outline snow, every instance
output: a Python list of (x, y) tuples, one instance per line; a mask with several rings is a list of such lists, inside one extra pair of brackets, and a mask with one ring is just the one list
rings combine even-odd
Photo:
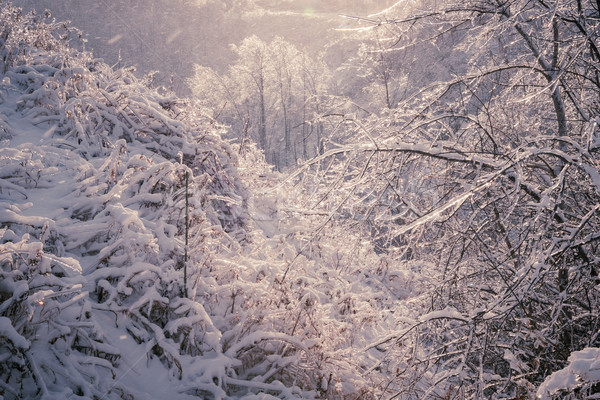
[[(404, 388), (445, 399), (472, 385), (490, 388), (524, 385), (531, 394), (535, 383), (512, 382), (513, 376), (530, 374), (531, 358), (516, 345), (524, 341), (537, 351), (557, 324), (538, 329), (527, 308), (546, 305), (526, 297), (524, 286), (535, 291), (538, 280), (548, 283), (540, 297), (553, 292), (550, 259), (597, 242), (598, 232), (592, 228), (600, 208), (596, 203), (579, 215), (573, 211), (548, 242), (537, 232), (553, 222), (543, 218), (558, 205), (557, 198), (570, 178), (565, 168), (556, 178), (530, 179), (519, 169), (535, 160), (535, 174), (543, 172), (547, 156), (562, 160), (589, 180), (589, 199), (595, 199), (600, 188), (600, 175), (590, 153), (597, 143), (596, 122), (587, 127), (588, 149), (564, 138), (569, 150), (523, 145), (502, 156), (441, 140), (447, 134), (425, 132), (426, 125), (404, 126), (436, 139), (411, 142), (396, 134), (401, 122), (347, 114), (337, 129), (359, 134), (360, 143), (328, 145), (325, 152), (286, 177), (274, 171), (254, 144), (246, 143), (243, 149), (222, 139), (223, 128), (198, 104), (146, 86), (127, 69), (115, 70), (88, 54), (75, 51), (48, 34), (49, 46), (24, 52), (18, 64), (7, 65), (0, 88), (0, 385), (5, 398), (23, 398), (278, 399), (402, 398)], [(537, 392), (540, 399), (600, 381), (599, 349), (589, 348), (572, 353), (567, 367), (549, 376)], [(507, 202), (525, 196), (526, 208), (494, 210), (494, 201)], [(493, 370), (484, 361), (483, 349), (507, 366)], [(438, 169), (455, 164), (462, 166), (449, 172), (460, 178), (455, 185)], [(507, 339), (496, 336), (495, 327), (514, 327)], [(575, 266), (568, 273), (584, 275), (589, 265)], [(504, 227), (524, 222), (524, 227), (503, 235)], [(375, 250), (375, 242), (389, 233), (389, 242)], [(384, 124), (394, 126), (387, 137), (379, 131)], [(518, 264), (509, 243), (518, 243)], [(408, 249), (421, 253), (414, 259)]]
[(431, 312), (419, 317), (419, 322), (424, 322), (436, 319), (454, 319), (462, 321), (467, 321), (467, 318), (460, 313), (456, 308), (448, 306), (445, 309)]
[[(155, 357), (150, 357), (145, 344), (137, 344), (130, 335), (124, 334), (120, 326), (125, 323), (119, 318), (115, 319), (114, 314), (107, 312), (97, 314), (97, 323), (102, 327), (108, 342), (112, 343), (119, 352), (121, 361), (114, 372), (118, 379), (111, 383), (111, 386), (105, 389), (105, 395), (118, 388), (137, 397), (152, 399), (193, 399), (198, 397), (186, 395), (179, 390), (178, 381), (165, 372), (164, 365)], [(190, 366), (184, 365), (187, 370)]]
[[(277, 398), (314, 398), (309, 382), (322, 382), (322, 376), (311, 377), (314, 367), (306, 368), (301, 386), (278, 380), (313, 356), (317, 343), (305, 327), (308, 313), (278, 308), (271, 285), (297, 254), (297, 248), (284, 242), (285, 235), (302, 234), (306, 228), (292, 220), (286, 225), (277, 220), (264, 226), (272, 239), (261, 229), (249, 228), (248, 195), (235, 167), (235, 153), (220, 139), (210, 120), (197, 120), (188, 126), (160, 104), (176, 106), (123, 72), (117, 73), (82, 54), (65, 61), (61, 52), (41, 57), (41, 65), (16, 67), (5, 76), (0, 114), (6, 117), (0, 159), (1, 282), (0, 353), (5, 366), (24, 365), (23, 357), (27, 358), (26, 378), (7, 379), (7, 392), (31, 397), (41, 394), (49, 398), (68, 397), (77, 392), (84, 398), (197, 398), (205, 395), (217, 399), (240, 397), (267, 396), (266, 391), (278, 393)], [(192, 299), (182, 298), (184, 188), (182, 184), (185, 171), (190, 174), (190, 239), (188, 288)], [(294, 303), (316, 305), (329, 297), (307, 287)], [(236, 238), (252, 237), (260, 251), (240, 246)], [(278, 317), (290, 311), (303, 317), (293, 322)], [(22, 393), (17, 379), (30, 379), (28, 393)], [(265, 374), (261, 382), (245, 375), (247, 370)], [(293, 355), (282, 356), (282, 345), (291, 345)], [(29, 352), (25, 355), (5, 351), (7, 346)], [(273, 212), (255, 208), (256, 216)], [(15, 371), (0, 367), (0, 374), (11, 374)], [(261, 354), (252, 366), (254, 354)]]
[[(571, 354), (568, 359), (568, 366), (553, 373), (540, 385), (537, 391), (537, 397), (540, 399), (551, 399), (552, 395), (562, 390), (570, 391), (583, 386), (600, 382), (600, 349), (588, 347), (580, 351), (576, 351)], [(585, 397), (589, 399), (594, 397)]]
[(0, 336), (7, 340), (14, 346), (19, 349), (27, 350), (30, 346), (30, 342), (18, 333), (14, 328), (9, 318), (5, 317), (0, 317)]
[(304, 344), (295, 338), (281, 333), (271, 332), (265, 332), (257, 331), (245, 337), (245, 339), (236, 343), (236, 344), (228, 349), (225, 354), (231, 356), (233, 356), (239, 351), (245, 347), (253, 345), (259, 341), (272, 339), (284, 341), (288, 342), (299, 348), (304, 351), (308, 351)]

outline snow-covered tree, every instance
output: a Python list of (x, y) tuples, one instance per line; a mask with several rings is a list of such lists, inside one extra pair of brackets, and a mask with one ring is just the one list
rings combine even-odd
[[(454, 76), (437, 76), (380, 118), (347, 121), (347, 129), (362, 139), (353, 144), (333, 147), (306, 166), (306, 172), (316, 173), (327, 189), (316, 204), (321, 205), (339, 189), (337, 208), (376, 234), (395, 271), (418, 267), (428, 278), (422, 295), (412, 300), (413, 318), (398, 318), (397, 331), (383, 335), (364, 348), (375, 359), (369, 371), (381, 377), (381, 391), (391, 398), (515, 398), (532, 395), (545, 376), (565, 365), (571, 352), (598, 344), (598, 243), (600, 187), (597, 96), (600, 92), (596, 71), (600, 60), (597, 47), (598, 5), (594, 2), (464, 1), (450, 3), (429, 1), (404, 14), (403, 2), (375, 19), (364, 19), (360, 22), (394, 36), (395, 49), (417, 48), (424, 43), (436, 43), (450, 54)], [(426, 69), (427, 59), (419, 67)]]
[(210, 68), (197, 65), (194, 78), (190, 79), (190, 84), (195, 96), (216, 110), (218, 120), (231, 125), (233, 131), (237, 133), (239, 141), (252, 140), (265, 152), (267, 159), (281, 169), (295, 163), (297, 159), (311, 157), (317, 154), (323, 134), (323, 126), (316, 121), (325, 108), (328, 73), (324, 65), (315, 61), (278, 36), (268, 44), (254, 35), (243, 40), (240, 45), (233, 48), (239, 60), (231, 67), (226, 75), (220, 75)]

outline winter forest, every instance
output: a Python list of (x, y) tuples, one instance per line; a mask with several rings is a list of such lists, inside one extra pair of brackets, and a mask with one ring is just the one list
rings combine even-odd
[(0, 1), (0, 400), (34, 399), (145, 400), (179, 399), (238, 400), (600, 399), (600, 0), (36, 0)]

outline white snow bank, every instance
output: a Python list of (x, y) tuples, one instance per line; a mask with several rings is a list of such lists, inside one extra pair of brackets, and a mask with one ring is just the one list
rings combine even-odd
[(540, 386), (537, 391), (537, 397), (540, 399), (551, 399), (553, 395), (563, 390), (571, 391), (577, 388), (581, 388), (593, 383), (600, 382), (600, 348), (586, 348), (580, 351), (573, 352), (568, 359), (569, 364), (564, 368), (551, 374)]
[(0, 337), (6, 338), (8, 341), (12, 342), (14, 346), (20, 349), (25, 350), (29, 348), (30, 342), (18, 333), (14, 328), (9, 318), (5, 317), (0, 317)]

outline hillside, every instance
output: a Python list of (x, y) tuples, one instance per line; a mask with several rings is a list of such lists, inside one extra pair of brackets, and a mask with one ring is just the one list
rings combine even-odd
[(237, 151), (219, 138), (222, 128), (190, 103), (149, 88), (125, 69), (113, 69), (89, 54), (73, 50), (60, 38), (70, 33), (65, 24), (49, 24), (9, 6), (2, 7), (2, 57), (0, 179), (0, 387), (3, 398), (83, 398), (88, 399), (163, 398), (314, 398), (361, 397), (369, 390), (366, 378), (354, 372), (364, 356), (354, 354), (383, 319), (377, 308), (386, 297), (373, 279), (363, 283), (370, 270), (358, 267), (378, 261), (365, 242), (342, 231), (331, 235), (343, 235), (349, 246), (341, 249), (312, 237), (311, 218), (299, 219), (303, 212), (284, 201), (302, 195), (291, 187), (275, 189), (279, 181), (252, 145)]
[[(600, 10), (594, 1), (520, 2), (422, 0), (402, 3), (379, 15), (354, 20), (360, 33), (331, 44), (325, 58), (314, 58), (283, 38), (247, 37), (231, 49), (238, 57), (223, 73), (199, 64), (188, 83), (196, 98), (181, 99), (169, 88), (157, 87), (154, 75), (138, 76), (130, 67), (110, 66), (90, 53), (72, 48), (85, 34), (44, 14), (26, 13), (8, 4), (0, 7), (0, 399), (323, 399), (336, 400), (563, 399), (598, 398), (600, 343), (600, 93)], [(272, 16), (304, 18), (284, 8), (322, 6), (322, 1), (274, 2), (284, 10), (241, 10), (234, 1), (223, 4), (258, 21)], [(218, 8), (220, 1), (201, 4)]]

